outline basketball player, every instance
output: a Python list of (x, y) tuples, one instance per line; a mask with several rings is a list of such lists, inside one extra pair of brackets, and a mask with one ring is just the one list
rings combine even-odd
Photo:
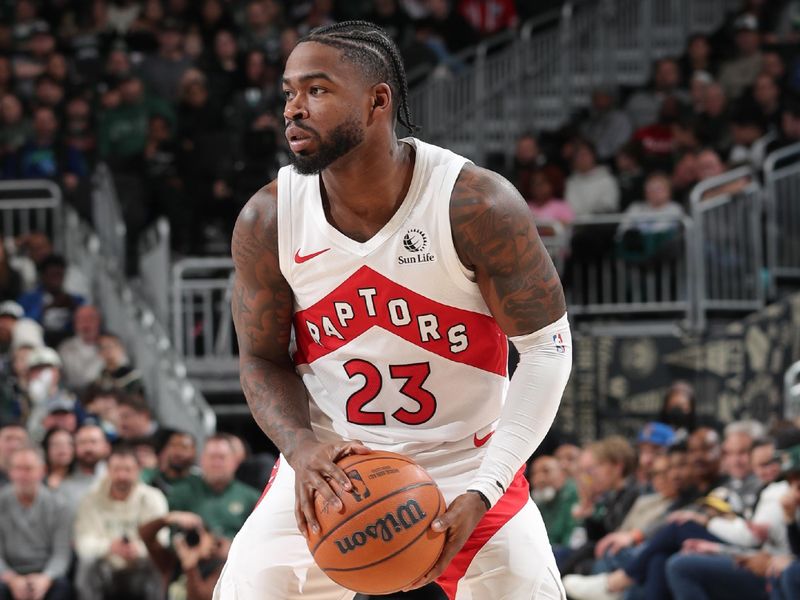
[[(412, 138), (396, 139), (396, 121), (411, 129), (405, 74), (396, 46), (382, 30), (365, 22), (346, 22), (313, 30), (290, 54), (283, 77), (286, 135), (295, 162), (251, 199), (238, 218), (231, 245), (236, 271), (232, 306), (240, 350), (242, 385), (254, 418), (283, 454), (261, 501), (235, 539), (215, 593), (216, 600), (343, 600), (355, 595), (333, 583), (314, 563), (302, 536), (318, 528), (313, 501), (317, 493), (336, 508), (352, 483), (333, 462), (344, 455), (379, 449), (409, 454), (430, 472), (448, 501), (448, 511), (431, 525), (446, 534), (445, 550), (436, 565), (411, 588), (437, 580), (451, 600), (550, 600), (564, 597), (542, 519), (531, 500), (521, 468), (551, 427), (571, 368), (571, 340), (561, 285), (524, 201), (506, 180), (446, 150)], [(521, 360), (509, 386), (506, 374), (508, 336), (519, 350)]]

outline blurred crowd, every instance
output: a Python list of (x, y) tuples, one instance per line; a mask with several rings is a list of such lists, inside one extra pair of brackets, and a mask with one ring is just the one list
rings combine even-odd
[(738, 421), (725, 424), (698, 416), (694, 391), (688, 383), (677, 381), (667, 391), (658, 420), (646, 424), (633, 441), (614, 435), (582, 446), (567, 437), (554, 436), (528, 465), (532, 496), (542, 514), (562, 575), (570, 600), (736, 600), (788, 600), (800, 597), (800, 427), (795, 422), (776, 420), (768, 426), (754, 421)]
[(166, 428), (158, 421), (156, 408), (149, 401), (142, 377), (129, 358), (123, 340), (103, 326), (102, 309), (91, 304), (84, 277), (53, 251), (47, 236), (36, 233), (0, 243), (0, 515), (0, 597), (16, 600), (112, 599), (209, 599), (232, 539), (256, 503), (276, 458), (269, 454), (253, 455), (242, 439), (228, 433), (209, 436), (201, 446), (191, 432)]
[[(314, 27), (342, 19), (363, 18), (380, 24), (399, 43), (408, 71), (464, 68), (460, 51), (559, 3), (504, 0), (197, 0), (0, 0), (0, 179), (46, 178), (60, 183), (68, 200), (90, 221), (90, 173), (100, 160), (112, 169), (129, 231), (134, 235), (160, 214), (169, 219), (176, 251), (203, 254), (217, 242), (226, 250), (234, 217), (247, 198), (286, 164), (279, 77), (295, 41)], [(55, 252), (46, 235), (36, 233), (0, 242), (0, 552), (0, 597), (28, 600), (94, 599), (208, 599), (232, 538), (257, 501), (275, 458), (251, 453), (239, 437), (219, 433), (199, 443), (190, 432), (163, 428), (123, 340), (104, 327), (102, 307), (94, 306), (85, 278)], [(642, 598), (649, 600), (757, 599), (786, 600), (800, 597), (800, 431), (794, 423), (707, 422), (697, 416), (692, 386), (678, 382), (668, 392), (660, 418), (645, 426), (634, 441), (614, 436), (584, 445), (555, 435), (529, 466), (532, 495), (541, 509), (571, 600)], [(557, 132), (520, 133), (508, 174), (542, 224), (570, 225), (576, 218), (624, 211), (628, 219), (614, 235), (628, 253), (657, 255), (673, 231), (667, 220), (685, 215), (692, 186), (739, 164), (759, 170), (767, 153), (800, 140), (800, 1), (748, 0), (713, 34), (691, 36), (682, 56), (659, 58), (645, 88), (598, 86), (588, 107)], [(744, 177), (705, 195), (735, 192), (748, 184)]]
[(464, 68), (458, 52), (559, 2), (526, 3), (509, 0), (291, 0), (6, 0), (0, 3), (0, 178), (44, 178), (57, 181), (84, 217), (91, 220), (89, 176), (98, 160), (106, 162), (113, 171), (129, 234), (133, 237), (159, 214), (169, 218), (176, 251), (198, 254), (216, 246), (226, 249), (232, 224), (243, 203), (287, 162), (282, 115), (283, 97), (279, 80), (285, 60), (299, 38), (315, 27), (346, 19), (368, 19), (384, 27), (400, 46), (409, 73)]
[[(631, 89), (601, 84), (592, 91), (590, 107), (579, 112), (559, 131), (520, 134), (508, 174), (547, 233), (548, 222), (567, 226), (579, 219), (610, 213), (624, 213), (627, 217), (609, 239), (619, 257), (640, 260), (657, 257), (678, 229), (677, 221), (688, 212), (690, 192), (697, 184), (738, 166), (748, 166), (759, 173), (769, 152), (800, 141), (800, 2), (745, 0), (742, 10), (732, 13), (716, 33), (691, 35), (681, 56), (659, 58), (653, 65), (651, 80), (645, 87)], [(705, 192), (702, 199), (740, 191), (749, 183), (746, 176)], [(585, 240), (574, 239), (573, 250), (579, 253)], [(599, 243), (595, 239), (588, 254), (596, 251)]]

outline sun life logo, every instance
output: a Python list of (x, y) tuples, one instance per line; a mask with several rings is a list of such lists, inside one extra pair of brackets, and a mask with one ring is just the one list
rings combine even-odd
[(428, 242), (427, 235), (420, 229), (415, 228), (409, 230), (405, 235), (403, 239), (403, 246), (407, 251), (416, 253), (421, 252), (426, 249)]

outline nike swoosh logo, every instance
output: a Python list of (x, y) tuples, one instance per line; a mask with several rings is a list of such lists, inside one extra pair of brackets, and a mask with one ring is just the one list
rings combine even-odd
[(330, 250), (330, 248), (325, 248), (325, 249), (303, 256), (301, 256), (299, 248), (295, 253), (294, 258), (295, 263), (300, 264), (312, 259)]
[(474, 434), (474, 438), (473, 440), (475, 447), (481, 447), (486, 444), (491, 437), (495, 433), (492, 431), (488, 433), (488, 434), (481, 438), (478, 437), (477, 433)]

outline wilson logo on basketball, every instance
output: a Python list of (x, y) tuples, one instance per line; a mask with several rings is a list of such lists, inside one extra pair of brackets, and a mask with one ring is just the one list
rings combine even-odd
[(356, 531), (340, 540), (335, 540), (335, 545), (342, 555), (366, 545), (369, 541), (379, 539), (386, 543), (392, 541), (397, 534), (410, 529), (425, 519), (427, 515), (416, 501), (412, 499), (398, 506), (394, 512), (390, 512), (376, 520), (374, 524), (369, 525), (361, 531)]

